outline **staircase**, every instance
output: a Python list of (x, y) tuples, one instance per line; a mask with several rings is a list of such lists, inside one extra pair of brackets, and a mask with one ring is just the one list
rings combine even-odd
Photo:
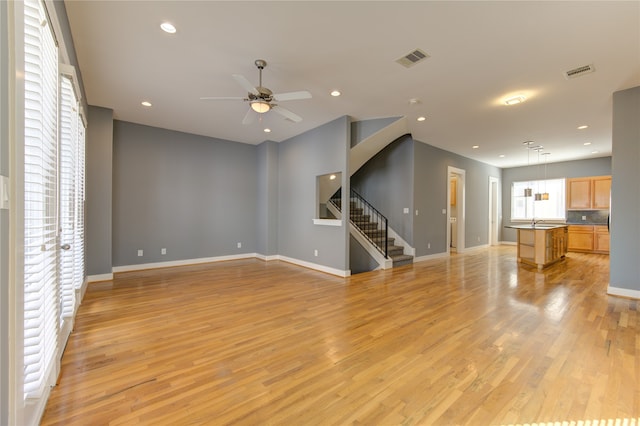
[[(350, 200), (350, 223), (355, 229), (359, 233), (380, 252), (385, 259), (390, 259), (393, 267), (400, 266), (413, 263), (413, 256), (404, 254), (404, 247), (400, 245), (395, 245), (395, 238), (389, 237), (388, 229), (387, 218), (381, 214), (363, 198), (352, 189)], [(341, 192), (340, 190), (331, 198), (330, 202), (341, 212)], [(386, 269), (386, 262), (379, 262), (384, 269)]]

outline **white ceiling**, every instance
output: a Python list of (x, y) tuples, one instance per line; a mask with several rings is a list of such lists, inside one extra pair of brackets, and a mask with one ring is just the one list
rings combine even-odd
[[(611, 155), (612, 92), (640, 85), (640, 2), (524, 1), (501, 2), (345, 1), (223, 1), (65, 1), (88, 103), (113, 109), (115, 119), (252, 144), (266, 140), (281, 141), (347, 114), (358, 120), (407, 115), (411, 132), (416, 140), (500, 167), (527, 165), (527, 152), (522, 143), (529, 139), (546, 148), (549, 162)], [(280, 104), (305, 119), (296, 124), (270, 111), (252, 125), (240, 124), (249, 106), (241, 101), (202, 101), (201, 96), (246, 96), (246, 92), (231, 76), (238, 72), (257, 85), (259, 79), (253, 60), (263, 58), (269, 63), (263, 74), (263, 85), (278, 93), (308, 89), (314, 97)], [(418, 47), (428, 53), (430, 58), (408, 69), (394, 62)], [(565, 79), (564, 71), (592, 63), (597, 71), (574, 79)], [(500, 101), (512, 93), (528, 96), (525, 103), (508, 107)], [(164, 33), (158, 25), (167, 20), (177, 27), (175, 35)], [(338, 88), (343, 95), (334, 99), (329, 92)], [(153, 103), (149, 109), (140, 105), (144, 99)], [(421, 100), (416, 106), (409, 103), (411, 97)], [(415, 120), (421, 115), (428, 117), (423, 123)], [(263, 132), (264, 126), (273, 129), (269, 135)], [(589, 128), (577, 130), (583, 123)]]

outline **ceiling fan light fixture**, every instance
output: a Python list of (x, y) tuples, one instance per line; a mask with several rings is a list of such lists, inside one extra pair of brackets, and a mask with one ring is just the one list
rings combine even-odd
[(269, 103), (262, 101), (254, 101), (252, 102), (251, 103), (251, 107), (255, 112), (260, 113), (264, 113), (268, 112), (271, 108), (271, 106)]

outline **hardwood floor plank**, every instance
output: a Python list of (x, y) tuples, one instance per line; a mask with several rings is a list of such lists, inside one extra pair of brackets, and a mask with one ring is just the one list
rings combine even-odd
[(75, 425), (98, 424), (127, 425), (239, 424), (292, 425), (393, 424), (416, 425), (489, 425), (636, 418), (640, 415), (640, 329), (636, 301), (606, 295), (610, 265), (606, 255), (571, 253), (566, 259), (542, 271), (515, 262), (515, 247), (505, 246), (479, 250), (392, 269), (339, 278), (282, 262), (264, 262), (253, 259), (117, 274), (113, 281), (90, 284), (65, 352), (58, 386), (53, 389), (41, 425)]

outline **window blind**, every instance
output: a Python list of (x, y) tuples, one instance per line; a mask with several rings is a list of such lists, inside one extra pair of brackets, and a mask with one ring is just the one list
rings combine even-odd
[(37, 0), (24, 0), (25, 96), (24, 223), (24, 398), (38, 398), (43, 392), (57, 353), (58, 296), (57, 279), (57, 189), (58, 155), (57, 151), (58, 89), (58, 56), (56, 44), (42, 3)]
[(76, 247), (74, 239), (76, 224), (75, 211), (77, 207), (76, 198), (76, 188), (75, 181), (77, 164), (78, 136), (78, 121), (77, 100), (73, 88), (72, 80), (66, 76), (62, 76), (60, 84), (60, 200), (60, 244), (68, 245), (69, 249), (60, 251), (59, 256), (60, 267), (59, 271), (60, 285), (60, 325), (61, 329), (64, 319), (73, 317), (75, 308), (75, 253)]

